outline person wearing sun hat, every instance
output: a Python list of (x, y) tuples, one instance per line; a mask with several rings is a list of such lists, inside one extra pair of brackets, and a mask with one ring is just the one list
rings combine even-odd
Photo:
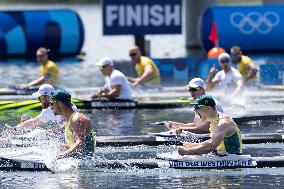
[(181, 155), (196, 155), (207, 154), (213, 152), (219, 155), (238, 154), (242, 154), (242, 141), (239, 128), (238, 127), (231, 117), (223, 113), (218, 112), (216, 109), (216, 103), (213, 97), (205, 95), (202, 95), (195, 100), (197, 101), (193, 103), (195, 111), (200, 116), (202, 120), (210, 122), (210, 139), (200, 143), (195, 143), (187, 142), (182, 146), (178, 147), (178, 153)]
[(100, 59), (98, 63), (96, 63), (96, 64), (105, 77), (105, 84), (98, 94), (94, 94), (90, 97), (94, 100), (98, 100), (102, 98), (105, 98), (109, 100), (132, 100), (132, 91), (129, 83), (126, 77), (123, 73), (118, 70), (114, 69), (112, 59), (108, 58), (109, 57), (105, 57)]
[[(16, 126), (11, 126), (7, 124), (5, 124), (5, 125), (7, 129), (11, 129), (19, 131), (23, 129), (25, 130), (29, 129), (34, 129), (38, 127), (44, 128), (48, 128), (48, 129), (52, 128), (56, 130), (59, 129), (59, 131), (64, 124), (64, 120), (63, 116), (58, 114), (54, 114), (53, 110), (52, 110), (50, 101), (51, 101), (52, 94), (54, 90), (53, 86), (49, 84), (44, 84), (39, 87), (38, 91), (32, 94), (33, 97), (37, 98), (40, 103), (41, 103), (42, 109), (41, 113), (35, 117), (28, 120), (24, 122), (22, 122)], [(73, 102), (72, 104), (72, 108), (74, 111), (78, 111), (76, 106)]]
[[(179, 133), (184, 130), (184, 131), (188, 131), (194, 133), (200, 134), (204, 134), (209, 133), (210, 122), (206, 121), (205, 122), (196, 114), (195, 113), (194, 121), (189, 123), (182, 123), (178, 122), (170, 121), (165, 122), (165, 126), (170, 130), (175, 129), (177, 133)], [(187, 87), (189, 92), (193, 99), (194, 100), (195, 100), (200, 96), (205, 95), (205, 88), (206, 86), (204, 81), (200, 78), (194, 78), (188, 83)], [(217, 109), (219, 112), (223, 112), (223, 109), (221, 103), (217, 100), (215, 99)]]
[(51, 99), (52, 94), (54, 90), (53, 86), (49, 84), (44, 84), (39, 87), (38, 91), (32, 94), (33, 97), (37, 98), (40, 103), (41, 103), (42, 109), (41, 113), (35, 117), (27, 120), (18, 124), (17, 126), (12, 126), (5, 124), (5, 127), (9, 130), (11, 130), (19, 132), (24, 132), (32, 130), (36, 128), (46, 128), (50, 129), (51, 128), (56, 129), (59, 127), (55, 125), (59, 125), (61, 120), (62, 122), (62, 116), (60, 115), (55, 115), (51, 107), (50, 101)]
[(63, 158), (70, 157), (74, 157), (79, 158), (87, 156), (92, 156), (94, 152), (95, 146), (95, 137), (91, 123), (90, 119), (83, 114), (78, 112), (75, 112), (72, 108), (71, 95), (68, 91), (61, 89), (57, 89), (52, 95), (52, 101), (51, 99), (53, 110), (57, 113), (64, 116), (64, 118), (67, 122), (65, 125), (65, 132), (64, 130), (65, 140), (66, 144), (61, 146), (62, 152), (61, 154), (57, 156), (58, 159)]
[(210, 70), (207, 80), (206, 90), (208, 91), (214, 89), (222, 90), (228, 94), (232, 94), (232, 96), (233, 96), (241, 91), (244, 85), (242, 76), (238, 70), (233, 67), (232, 66), (232, 60), (229, 54), (227, 53), (223, 53), (218, 56), (218, 64), (221, 66), (222, 70), (218, 72), (218, 71), (215, 67), (215, 63), (213, 66)]

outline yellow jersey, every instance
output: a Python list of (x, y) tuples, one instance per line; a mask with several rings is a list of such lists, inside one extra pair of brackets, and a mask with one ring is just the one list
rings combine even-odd
[[(242, 154), (243, 146), (240, 131), (238, 127), (237, 126), (235, 133), (234, 132), (231, 136), (225, 137), (224, 138), (221, 143), (217, 148), (217, 153), (221, 155), (234, 154)], [(212, 137), (213, 133), (214, 135), (214, 130), (217, 125), (218, 125), (219, 121), (219, 119), (222, 115), (222, 113), (218, 113), (211, 123), (210, 126), (209, 131), (210, 129), (210, 136)]]
[[(96, 144), (96, 140), (94, 132), (91, 130), (85, 137), (85, 146), (82, 152), (82, 155), (92, 155), (94, 152)], [(71, 125), (71, 120), (75, 114), (77, 112), (73, 112), (65, 126), (65, 130), (64, 133), (65, 137), (65, 141), (69, 147), (70, 148), (74, 145), (75, 141), (74, 136), (72, 132)]]
[(135, 69), (138, 76), (139, 77), (141, 77), (143, 74), (145, 70), (146, 66), (151, 66), (153, 71), (153, 72), (149, 80), (146, 81), (146, 84), (155, 85), (161, 84), (160, 83), (160, 74), (158, 69), (154, 62), (149, 58), (144, 56), (141, 56), (140, 61), (139, 63), (135, 65)]
[(52, 61), (48, 60), (47, 64), (43, 66), (44, 65), (41, 65), (40, 70), (40, 76), (44, 76), (45, 82), (45, 83), (49, 84), (54, 85), (58, 84), (59, 80), (59, 70), (55, 63)]
[[(255, 64), (252, 59), (247, 56), (242, 55), (241, 58), (242, 59), (238, 62), (237, 67), (238, 70), (241, 74), (244, 80), (246, 80), (249, 72), (250, 70), (250, 65)], [(256, 76), (251, 80), (254, 82), (256, 82)]]

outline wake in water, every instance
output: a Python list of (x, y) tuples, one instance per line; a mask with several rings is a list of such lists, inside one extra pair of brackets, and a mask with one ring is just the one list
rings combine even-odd
[(15, 135), (6, 138), (1, 140), (0, 157), (4, 158), (23, 161), (33, 161), (45, 163), (47, 167), (55, 173), (62, 172), (70, 172), (75, 171), (79, 169), (89, 169), (96, 170), (100, 168), (111, 168), (120, 169), (128, 168), (127, 164), (118, 162), (120, 161), (107, 160), (101, 157), (96, 156), (83, 158), (80, 159), (76, 158), (68, 158), (58, 159), (57, 156), (61, 153), (60, 149), (60, 145), (63, 144), (62, 138), (62, 134), (57, 134), (49, 132), (43, 129), (36, 129), (32, 131), (25, 134)]
[(230, 94), (225, 93), (221, 91), (213, 91), (209, 93), (211, 95), (221, 102), (222, 105), (225, 112), (230, 115), (236, 117), (255, 115), (279, 115), (283, 114), (283, 104), (281, 103), (274, 102), (273, 99), (278, 98), (283, 98), (283, 91), (267, 91), (260, 89), (256, 88), (246, 88), (239, 94), (235, 96), (231, 96)]

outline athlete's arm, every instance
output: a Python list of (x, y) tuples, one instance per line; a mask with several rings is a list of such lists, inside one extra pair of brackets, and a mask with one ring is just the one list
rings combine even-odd
[(26, 84), (29, 86), (27, 87), (32, 86), (37, 86), (45, 83), (45, 79), (44, 76), (43, 76), (39, 77), (39, 78), (35, 80), (30, 82), (31, 83)]
[(135, 87), (141, 83), (142, 83), (148, 80), (151, 76), (153, 72), (153, 70), (151, 66), (152, 65), (147, 65), (145, 68), (145, 69), (142, 75), (141, 76), (141, 77), (136, 78), (135, 82), (133, 83), (133, 87)]
[[(188, 124), (178, 122), (170, 121), (166, 121), (164, 125), (165, 125), (165, 128), (166, 126), (169, 130), (174, 129), (176, 129), (184, 127), (186, 127), (184, 126)], [(189, 122), (189, 126), (193, 126), (190, 124)]]
[(110, 91), (106, 88), (102, 88), (99, 92), (92, 95), (91, 98), (94, 99), (104, 96), (102, 95), (105, 94), (109, 92)]
[(252, 62), (249, 64), (250, 70), (247, 76), (246, 81), (247, 81), (255, 77), (258, 71), (257, 66), (254, 62)]
[(238, 79), (236, 83), (237, 87), (233, 93), (232, 92), (232, 96), (236, 95), (237, 94), (243, 89), (244, 83), (242, 79), (239, 80)]
[(213, 89), (215, 86), (216, 85), (219, 83), (219, 80), (215, 79), (215, 75), (216, 75), (218, 71), (215, 67), (215, 64), (213, 64), (212, 68), (210, 70), (207, 80), (206, 90), (208, 90), (208, 91)]
[(217, 149), (217, 148), (221, 143), (225, 136), (227, 131), (230, 127), (229, 123), (225, 122), (221, 122), (215, 129), (211, 139), (208, 140), (193, 146), (192, 147), (184, 146), (178, 148), (178, 153), (181, 155), (195, 155), (206, 154), (211, 152)]
[(22, 130), (20, 129), (27, 128), (32, 128), (32, 129), (40, 126), (42, 123), (39, 118), (38, 116), (36, 117), (35, 117), (24, 122), (19, 124), (18, 125), (13, 127), (9, 126), (6, 126), (7, 129)]
[(131, 77), (127, 77), (127, 79), (128, 81), (133, 83), (134, 82), (136, 81), (136, 78)]
[(197, 143), (193, 145), (187, 145), (179, 147), (178, 148), (178, 153), (181, 155), (196, 155), (207, 154), (215, 150), (216, 148), (213, 143), (211, 138), (208, 140), (201, 143)]
[(112, 88), (112, 90), (111, 90), (106, 93), (102, 93), (102, 95), (100, 96), (105, 97), (109, 99), (113, 99), (117, 98), (120, 94), (121, 89), (121, 85), (113, 85)]
[(67, 157), (75, 153), (83, 150), (85, 146), (85, 139), (87, 132), (87, 128), (90, 127), (91, 127), (91, 123), (89, 119), (82, 115), (78, 115), (78, 116), (73, 118), (73, 120), (75, 121), (71, 122), (71, 129), (74, 136), (75, 143), (74, 144), (74, 145), (64, 152), (57, 158), (62, 158)]
[(198, 126), (198, 128), (195, 123), (192, 123), (184, 124), (184, 126), (178, 127), (177, 132), (177, 133), (181, 132), (178, 130), (183, 130), (198, 134), (205, 134), (209, 133), (210, 122), (207, 122), (203, 124)]

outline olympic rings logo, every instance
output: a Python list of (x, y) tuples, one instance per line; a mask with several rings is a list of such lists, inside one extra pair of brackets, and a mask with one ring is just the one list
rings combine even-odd
[(233, 26), (237, 28), (244, 34), (251, 34), (255, 32), (257, 32), (261, 34), (266, 34), (270, 33), (272, 29), (278, 25), (280, 21), (280, 19), (279, 15), (274, 12), (269, 11), (262, 14), (258, 12), (251, 12), (246, 15), (242, 13), (238, 12), (232, 13), (230, 16), (230, 22)]

